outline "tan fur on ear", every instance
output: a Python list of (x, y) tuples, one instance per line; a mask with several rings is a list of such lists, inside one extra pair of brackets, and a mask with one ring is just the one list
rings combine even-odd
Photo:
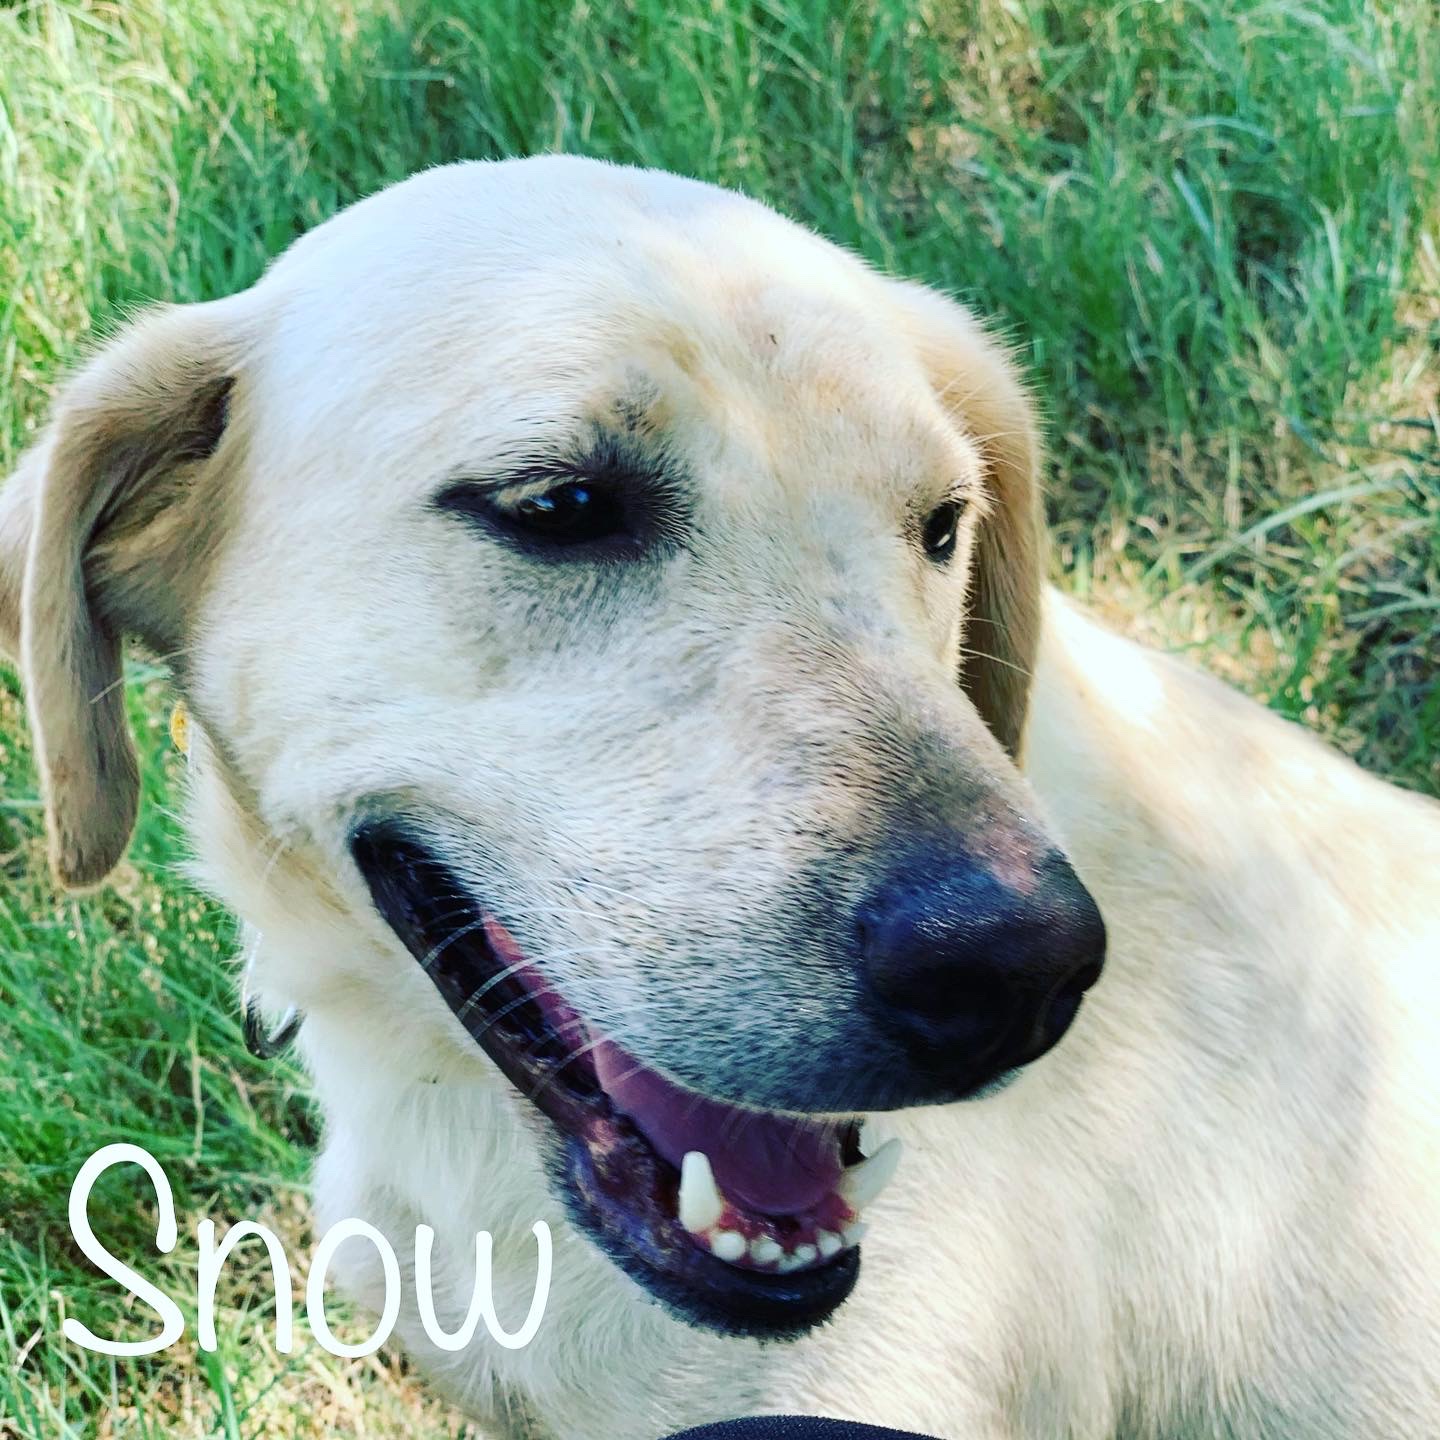
[(33, 519), (34, 497), (45, 456), (44, 446), (36, 445), (25, 455), (18, 470), (0, 490), (0, 656), (19, 662), (23, 581)]
[(961, 673), (962, 684), (987, 725), (1012, 755), (1020, 756), (1040, 629), (1045, 540), (1039, 476), (1041, 454), (1034, 408), (1006, 351), (966, 310), (935, 292), (913, 283), (897, 285), (903, 316), (943, 404), (981, 449), (993, 508), (980, 526), (974, 559)]
[(236, 346), (225, 303), (157, 309), (111, 343), (64, 388), (48, 431), (3, 493), (0, 524), (0, 641), (13, 629), (16, 536), (29, 530), (19, 608), (20, 651), (56, 879), (69, 888), (100, 883), (123, 855), (135, 822), (139, 788), (138, 764), (125, 720), (121, 665), (122, 638), (136, 633), (163, 656), (181, 643), (184, 613), (198, 558), (209, 549), (218, 505), (204, 502), (199, 481), (224, 431)]

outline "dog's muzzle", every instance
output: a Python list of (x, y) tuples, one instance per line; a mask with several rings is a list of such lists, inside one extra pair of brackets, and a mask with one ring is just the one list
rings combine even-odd
[[(892, 1176), (900, 1156), (897, 1140), (864, 1157), (858, 1118), (771, 1113), (700, 1093), (652, 1067), (588, 1022), (526, 955), (514, 936), (432, 849), (420, 826), (388, 818), (359, 825), (350, 848), (377, 908), (468, 1032), (507, 1078), (554, 1126), (547, 1152), (552, 1180), (575, 1221), (626, 1271), (686, 1319), (723, 1332), (782, 1338), (804, 1333), (847, 1297), (858, 1275), (863, 1210)], [(1053, 857), (1009, 889), (972, 862), (927, 871), (915, 866), (868, 901), (860, 916), (861, 1005), (873, 1030), (910, 1061), (896, 1103), (923, 1103), (976, 1093), (1056, 1043), (1099, 970), (1105, 932), (1093, 903), (1063, 861)]]
[(860, 1210), (894, 1168), (894, 1151), (865, 1160), (859, 1149), (859, 1122), (780, 1115), (738, 1107), (679, 1086), (591, 1028), (525, 956), (505, 926), (470, 898), (464, 884), (413, 832), (391, 821), (365, 823), (352, 835), (351, 850), (381, 915), (425, 971), (455, 1016), (513, 1085), (552, 1123), (558, 1142), (547, 1147), (551, 1176), (572, 1217), (624, 1270), (685, 1319), (723, 1332), (776, 1338), (799, 1335), (830, 1314), (849, 1294), (859, 1271)]

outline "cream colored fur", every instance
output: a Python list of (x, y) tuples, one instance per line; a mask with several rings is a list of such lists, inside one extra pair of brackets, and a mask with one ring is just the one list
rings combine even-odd
[[(469, 1297), (473, 1232), (496, 1231), (499, 1312), (517, 1324), (534, 1281), (533, 1220), (555, 1227), (557, 1268), (548, 1316), (529, 1349), (433, 1354), (408, 1310), (403, 1340), (436, 1382), (501, 1433), (569, 1440), (646, 1440), (683, 1425), (755, 1410), (844, 1415), (959, 1440), (1426, 1440), (1440, 1433), (1440, 807), (1377, 782), (1302, 732), (1188, 667), (1110, 634), (1041, 585), (1029, 408), (1000, 350), (949, 301), (889, 281), (753, 203), (671, 177), (552, 158), (435, 170), (358, 205), (305, 238), (243, 297), (152, 317), (94, 360), (0, 502), (0, 643), (21, 647), (63, 880), (93, 882), (119, 857), (134, 806), (119, 706), (95, 702), (126, 630), (171, 653), (196, 724), (190, 819), (200, 874), (251, 926), (266, 999), (306, 1009), (301, 1045), (326, 1113), (315, 1191), (320, 1224), (353, 1214), (381, 1226), (405, 1258), (417, 1222), (434, 1225), (451, 1322)], [(872, 813), (924, 742), (944, 757), (907, 804), (950, 803), (956, 827), (1058, 836), (1107, 918), (1108, 969), (1062, 1044), (991, 1099), (875, 1117), (909, 1142), (897, 1183), (873, 1209), (858, 1288), (828, 1325), (789, 1345), (725, 1339), (676, 1323), (567, 1223), (541, 1176), (534, 1121), (374, 913), (344, 846), (353, 803), (375, 792), (440, 801), (505, 850), (511, 911), (553, 938), (534, 957), (582, 1008), (658, 1064), (761, 1067), (769, 1082), (826, 1057), (764, 928), (817, 833), (885, 844)], [(684, 466), (715, 550), (709, 563), (682, 554), (642, 591), (535, 573), (424, 509), (435, 489), (635, 391)], [(974, 501), (953, 573), (927, 571), (901, 537), (909, 510), (958, 480)], [(809, 744), (777, 811), (772, 769), (798, 736)], [(731, 959), (728, 971), (696, 961), (691, 931)], [(378, 1278), (351, 1259), (348, 1286), (373, 1301)], [(1012, 765), (1029, 704), (1022, 776)], [(739, 905), (749, 942), (725, 927)]]

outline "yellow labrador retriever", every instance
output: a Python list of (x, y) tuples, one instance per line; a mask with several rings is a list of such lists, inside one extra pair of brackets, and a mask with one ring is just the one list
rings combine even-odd
[[(305, 1013), (300, 1043), (326, 1112), (318, 1210), (377, 1224), (412, 1270), (416, 1224), (434, 1228), (438, 1316), (454, 1330), (471, 1299), (477, 1230), (494, 1231), (496, 1308), (514, 1323), (535, 1286), (534, 1220), (555, 1227), (549, 1313), (528, 1348), (437, 1346), (407, 1299), (399, 1333), (440, 1386), (507, 1435), (623, 1440), (744, 1411), (847, 1415), (961, 1440), (1433, 1439), (1440, 1431), (1440, 807), (1377, 782), (1305, 734), (1193, 670), (1107, 633), (1043, 586), (1034, 416), (1002, 348), (958, 305), (886, 277), (750, 200), (666, 174), (549, 158), (433, 169), (319, 226), (243, 295), (142, 316), (69, 382), (47, 430), (0, 497), (0, 642), (21, 657), (59, 882), (96, 885), (123, 854), (136, 812), (137, 769), (118, 686), (124, 635), (170, 658), (193, 721), (191, 824), (203, 877), (251, 926), (259, 992)], [(344, 1281), (373, 1305), (382, 1286), (372, 1249)]]

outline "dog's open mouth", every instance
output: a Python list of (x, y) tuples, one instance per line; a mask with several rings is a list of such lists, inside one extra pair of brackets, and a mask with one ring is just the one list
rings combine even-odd
[(379, 911), (486, 1054), (559, 1132), (551, 1170), (571, 1215), (625, 1271), (690, 1321), (732, 1333), (779, 1337), (799, 1335), (830, 1314), (849, 1295), (858, 1273), (862, 1209), (891, 1176), (899, 1152), (895, 1142), (864, 1160), (857, 1122), (764, 1113), (716, 1100), (677, 1085), (589, 1026), (525, 958), (511, 935), (413, 835), (392, 822), (370, 822), (355, 830), (351, 849)]

